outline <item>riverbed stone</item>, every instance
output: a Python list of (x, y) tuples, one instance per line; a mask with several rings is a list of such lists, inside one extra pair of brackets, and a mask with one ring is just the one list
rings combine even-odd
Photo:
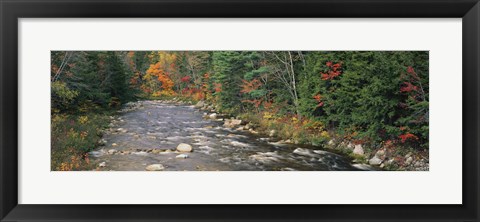
[(385, 155), (385, 150), (381, 149), (382, 150), (378, 150), (375, 155), (380, 158)]
[(179, 155), (178, 155), (174, 158), (181, 159), (185, 159), (189, 157), (187, 154), (181, 154)]
[(105, 153), (103, 149), (102, 150), (96, 151), (91, 151), (88, 153), (90, 157), (91, 156), (97, 158), (103, 156)]
[(161, 164), (150, 164), (152, 165), (148, 165), (145, 169), (148, 171), (161, 171), (165, 169), (165, 167)]
[(361, 144), (358, 144), (354, 146), (353, 154), (360, 155), (362, 155), (363, 157), (364, 153), (364, 150)]
[(205, 104), (203, 100), (200, 101), (199, 100), (195, 106), (195, 108), (200, 108), (204, 106)]
[(405, 161), (405, 165), (407, 165), (407, 166), (411, 164), (413, 160), (413, 159), (410, 155)]
[(233, 128), (242, 124), (242, 120), (234, 119), (226, 119), (224, 123), (225, 128), (226, 127)]
[(209, 115), (209, 118), (212, 119), (216, 119), (217, 118), (217, 114), (215, 113), (213, 113)]
[(105, 146), (107, 142), (106, 140), (102, 138), (103, 139), (101, 139), (96, 143), (100, 146)]
[(269, 135), (271, 137), (275, 137), (277, 135), (277, 131), (275, 130), (270, 130)]
[(258, 132), (254, 130), (251, 128), (250, 127), (249, 132), (253, 134), (258, 134)]
[(355, 145), (353, 143), (349, 142), (346, 147), (348, 149), (353, 151), (355, 147)]
[(118, 152), (116, 149), (110, 149), (109, 151), (108, 149), (108, 154), (112, 155)]
[(105, 167), (106, 166), (106, 162), (101, 162), (101, 164), (100, 162), (98, 166), (101, 167)]
[(176, 150), (177, 148), (177, 151), (182, 152), (192, 152), (193, 149), (191, 145), (185, 143), (181, 143), (177, 146)]
[(332, 139), (330, 140), (329, 140), (327, 144), (331, 146), (335, 145), (335, 141)]
[(369, 164), (374, 165), (380, 165), (382, 162), (382, 160), (376, 156), (375, 156), (369, 160)]

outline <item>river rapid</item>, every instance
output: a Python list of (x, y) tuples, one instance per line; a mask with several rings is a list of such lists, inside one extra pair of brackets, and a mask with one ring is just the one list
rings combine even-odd
[[(139, 101), (134, 109), (126, 110), (115, 117), (111, 117), (112, 122), (100, 142), (102, 146), (90, 153), (91, 158), (98, 167), (97, 170), (114, 171), (145, 171), (149, 165), (161, 166), (156, 170), (171, 171), (355, 171), (363, 168), (353, 166), (348, 158), (325, 150), (320, 147), (280, 143), (275, 141), (271, 138), (252, 133), (246, 130), (240, 130), (223, 127), (223, 121), (203, 118), (203, 113), (190, 105), (163, 102), (159, 101)], [(193, 152), (179, 153), (176, 148), (181, 142), (193, 146)]]

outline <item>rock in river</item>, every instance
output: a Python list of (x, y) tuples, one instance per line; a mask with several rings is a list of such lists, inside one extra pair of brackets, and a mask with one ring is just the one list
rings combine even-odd
[(148, 171), (161, 171), (165, 169), (165, 167), (161, 164), (151, 164), (153, 165), (148, 165), (145, 169)]
[(174, 158), (180, 159), (184, 159), (188, 158), (188, 155), (186, 154), (182, 154), (178, 155)]
[(226, 119), (224, 125), (226, 127), (233, 128), (242, 124), (242, 120), (236, 119)]
[(204, 101), (199, 101), (195, 106), (195, 108), (200, 108), (204, 106), (205, 105)]
[(369, 164), (374, 165), (380, 165), (382, 162), (382, 160), (376, 156), (373, 157), (373, 158), (369, 160)]
[(216, 119), (217, 118), (217, 114), (215, 113), (213, 113), (209, 115), (209, 118), (212, 119)]
[(192, 152), (192, 148), (193, 149), (191, 145), (185, 143), (181, 143), (177, 146), (176, 150), (177, 148), (177, 151), (182, 152)]

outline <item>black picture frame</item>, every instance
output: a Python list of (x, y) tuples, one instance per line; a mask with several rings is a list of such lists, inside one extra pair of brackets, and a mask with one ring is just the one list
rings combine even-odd
[[(120, 0), (116, 1), (102, 0), (0, 0), (1, 30), (0, 45), (1, 49), (0, 60), (1, 73), (0, 78), (0, 179), (0, 221), (170, 221), (359, 221), (479, 221), (479, 139), (479, 59), (480, 5), (477, 0), (298, 0), (154, 0)], [(257, 17), (261, 18), (294, 17), (321, 17), (420, 18), (439, 18), (450, 17), (463, 18), (462, 30), (463, 50), (462, 81), (463, 107), (463, 204), (459, 205), (30, 205), (18, 204), (18, 83), (18, 18), (62, 18), (86, 17), (90, 18), (151, 17)]]

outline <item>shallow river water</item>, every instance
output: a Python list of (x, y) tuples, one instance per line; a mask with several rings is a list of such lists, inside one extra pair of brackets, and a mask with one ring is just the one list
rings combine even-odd
[[(348, 159), (340, 155), (316, 147), (272, 142), (269, 138), (254, 134), (248, 131), (225, 128), (222, 121), (203, 119), (203, 113), (191, 106), (166, 103), (159, 101), (142, 101), (140, 108), (120, 114), (113, 118), (110, 131), (102, 137), (106, 145), (90, 153), (96, 164), (103, 163), (99, 170), (130, 171), (142, 171), (150, 164), (162, 164), (166, 171), (263, 171), (278, 170), (282, 171), (297, 170), (303, 171), (358, 170), (350, 164)], [(189, 143), (193, 148), (193, 152), (187, 154), (187, 158), (176, 158), (180, 153), (174, 151), (179, 143)]]

